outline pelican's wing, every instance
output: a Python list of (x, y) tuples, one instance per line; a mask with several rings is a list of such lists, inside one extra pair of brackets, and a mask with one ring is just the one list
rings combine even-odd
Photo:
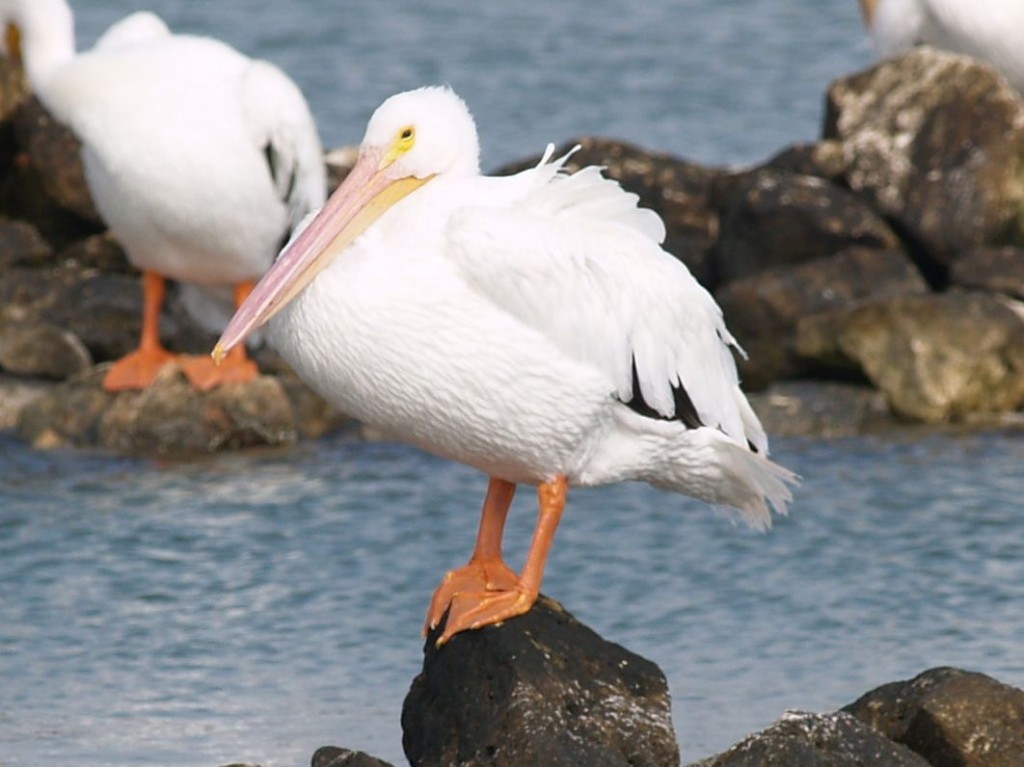
[(113, 50), (139, 44), (150, 43), (158, 39), (168, 37), (171, 33), (165, 22), (156, 14), (146, 11), (137, 11), (112, 24), (97, 40), (94, 46), (94, 50)]
[(295, 83), (277, 67), (265, 61), (253, 60), (243, 76), (241, 96), (244, 116), (253, 141), (266, 159), (268, 171), (279, 196), (288, 209), (289, 231), (284, 233), (284, 238), (310, 213), (323, 205), (326, 194), (326, 172), (321, 145), (315, 123), (305, 99)]
[(550, 169), (558, 163), (544, 164), (527, 173), (537, 174), (539, 185), (515, 205), (489, 207), (478, 205), (461, 209), (452, 218), (448, 229), (449, 255), (470, 284), (498, 306), (545, 335), (566, 355), (599, 368), (613, 383), (616, 396), (644, 414), (719, 428), (739, 443), (765, 450), (765, 435), (740, 390), (731, 347), (736, 347), (715, 301), (681, 262), (664, 252), (659, 244), (665, 229), (656, 214), (636, 207), (637, 197), (627, 193), (591, 166), (568, 177)]

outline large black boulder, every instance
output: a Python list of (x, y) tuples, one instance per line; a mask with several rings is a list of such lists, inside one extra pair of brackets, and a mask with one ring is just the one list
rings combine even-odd
[(530, 612), (498, 626), (460, 633), (443, 646), (436, 648), (437, 631), (427, 638), (423, 670), (414, 681), (403, 706), (403, 749), (414, 767), (470, 765), (477, 767), (520, 767), (524, 765), (610, 767), (676, 767), (681, 759), (670, 716), (670, 700), (665, 677), (655, 664), (603, 639), (553, 601), (542, 597)]

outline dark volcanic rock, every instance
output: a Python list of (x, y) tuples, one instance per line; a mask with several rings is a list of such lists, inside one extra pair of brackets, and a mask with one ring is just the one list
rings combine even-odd
[(355, 752), (347, 749), (331, 746), (325, 746), (317, 750), (314, 754), (311, 761), (311, 767), (392, 767), (392, 765), (362, 752)]
[(927, 285), (910, 260), (900, 251), (852, 248), (840, 253), (789, 267), (777, 267), (730, 283), (718, 291), (716, 296), (730, 329), (750, 357), (738, 363), (746, 387), (760, 389), (772, 381), (807, 373), (812, 366), (795, 353), (795, 335), (798, 321), (811, 315), (842, 307), (847, 308), (870, 298), (927, 293)]
[[(620, 182), (623, 188), (638, 195), (640, 204), (660, 214), (666, 226), (665, 249), (682, 260), (704, 286), (713, 286), (713, 272), (709, 259), (709, 251), (718, 233), (717, 215), (708, 202), (712, 182), (726, 171), (695, 164), (669, 154), (649, 151), (625, 142), (595, 137), (582, 137), (562, 144), (554, 153), (555, 158), (561, 156), (577, 145), (581, 146), (565, 166), (571, 172), (590, 165), (603, 167), (607, 176)], [(508, 174), (536, 166), (538, 156), (497, 170), (498, 175)]]
[(101, 220), (92, 200), (86, 181), (81, 159), (81, 144), (72, 131), (57, 121), (36, 98), (32, 96), (23, 103), (14, 116), (15, 131), (20, 145), (24, 150), (31, 166), (35, 169), (46, 194), (61, 207), (89, 222), (100, 224)]
[(1018, 299), (1024, 299), (1024, 249), (1016, 247), (1007, 246), (1002, 248), (988, 247), (974, 248), (962, 254), (953, 262), (950, 277), (952, 285), (1005, 294)]
[(985, 675), (952, 668), (936, 668), (925, 672), (911, 680), (891, 683), (873, 690), (843, 709), (894, 741), (904, 744), (922, 756), (934, 767), (1020, 767), (1024, 762), (1024, 691), (1001, 683)]
[(933, 280), (944, 280), (945, 270), (959, 252), (976, 246), (1012, 244), (1024, 241), (1024, 102), (1013, 88), (990, 68), (970, 58), (924, 47), (903, 56), (886, 60), (866, 72), (838, 79), (829, 90), (824, 137), (842, 141), (847, 169), (844, 178), (851, 189), (866, 196), (919, 250), (919, 257), (934, 268)]
[(797, 143), (785, 148), (774, 155), (765, 163), (764, 167), (799, 175), (816, 177), (837, 183), (841, 182), (846, 171), (846, 160), (841, 142), (831, 140), (824, 140), (812, 143)]
[(848, 190), (820, 178), (796, 174), (771, 168), (760, 169), (718, 179), (712, 199), (720, 215), (720, 232), (713, 251), (714, 275), (713, 284), (725, 285), (734, 280), (752, 275), (772, 267), (799, 263), (834, 254), (854, 246), (892, 250), (900, 245), (889, 227), (868, 204)]
[(23, 69), (0, 53), (0, 173), (5, 173), (17, 150), (16, 140), (13, 123), (13, 115), (28, 96), (29, 92), (24, 76)]
[(893, 742), (848, 714), (821, 714), (790, 712), (771, 727), (747, 738), (724, 753), (693, 763), (690, 767), (930, 767), (926, 761), (909, 749)]
[(944, 294), (886, 299), (856, 308), (836, 319), (838, 346), (844, 354), (857, 362), (868, 378), (884, 392), (894, 412), (911, 419), (934, 423), (964, 418), (971, 414), (990, 414), (1015, 410), (1024, 405), (1024, 320), (1019, 307), (992, 295), (954, 291)]
[(19, 437), (36, 447), (49, 448), (69, 445), (101, 447), (125, 454), (169, 455), (205, 453), (250, 446), (292, 444), (296, 438), (292, 408), (283, 388), (276, 379), (264, 376), (248, 384), (228, 384), (206, 392), (195, 391), (176, 367), (166, 368), (149, 389), (112, 394), (103, 390), (100, 386), (108, 366), (96, 367), (56, 387), (33, 401), (21, 412), (17, 428)]
[(664, 676), (654, 664), (602, 639), (549, 599), (542, 597), (530, 612), (499, 626), (460, 633), (440, 649), (435, 648), (436, 632), (427, 639), (423, 671), (414, 681), (403, 708), (403, 746), (410, 763), (419, 767), (461, 765), (515, 767), (524, 765), (610, 767), (679, 765), (679, 754), (671, 722), (669, 694)]

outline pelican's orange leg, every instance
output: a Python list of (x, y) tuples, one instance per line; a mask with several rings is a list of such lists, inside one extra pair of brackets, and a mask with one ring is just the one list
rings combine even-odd
[(437, 641), (439, 646), (459, 632), (499, 623), (529, 611), (538, 597), (549, 552), (566, 503), (568, 483), (564, 475), (538, 486), (539, 516), (522, 574), (511, 587), (467, 589), (453, 595), (443, 634)]
[(513, 589), (518, 582), (518, 577), (502, 559), (502, 540), (505, 523), (516, 489), (516, 484), (491, 477), (482, 511), (475, 549), (467, 565), (448, 572), (434, 593), (424, 628), (424, 634), (437, 627), (455, 596), (465, 593), (480, 593)]
[(103, 388), (110, 392), (126, 390), (148, 388), (162, 368), (174, 359), (173, 355), (161, 345), (159, 338), (159, 319), (163, 306), (165, 294), (165, 281), (162, 275), (149, 271), (144, 271), (142, 277), (144, 302), (142, 332), (139, 346), (137, 350), (118, 360), (108, 372), (103, 381)]
[[(221, 362), (217, 363), (208, 355), (183, 357), (181, 361), (183, 371), (196, 390), (207, 391), (225, 383), (246, 383), (258, 377), (259, 373), (257, 365), (248, 357), (244, 344), (240, 344), (229, 352)], [(255, 286), (254, 280), (236, 284), (234, 300), (236, 310), (244, 302)]]

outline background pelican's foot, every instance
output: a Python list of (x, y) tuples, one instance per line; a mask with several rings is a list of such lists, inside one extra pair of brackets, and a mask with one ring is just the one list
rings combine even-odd
[(199, 391), (207, 391), (224, 384), (231, 383), (247, 383), (256, 379), (259, 375), (259, 369), (255, 362), (245, 356), (239, 357), (228, 355), (221, 364), (217, 364), (209, 355), (181, 357), (181, 363), (182, 369), (192, 386)]
[(154, 350), (147, 350), (139, 349), (116, 361), (106, 375), (102, 384), (104, 391), (115, 392), (128, 390), (141, 390), (149, 387), (163, 368), (175, 360), (175, 355), (161, 348)]

